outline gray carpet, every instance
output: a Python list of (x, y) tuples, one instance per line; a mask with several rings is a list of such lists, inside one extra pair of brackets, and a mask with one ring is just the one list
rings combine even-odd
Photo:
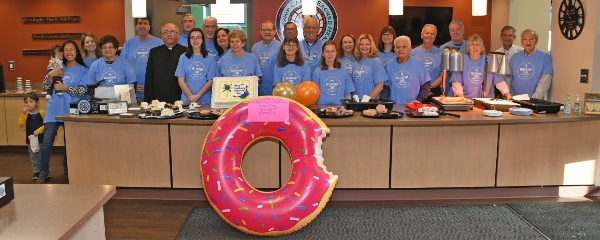
[(600, 202), (557, 202), (535, 203), (510, 203), (509, 206), (516, 210), (516, 212), (522, 214), (524, 218), (539, 229), (545, 234), (552, 239), (572, 239), (577, 238), (596, 239), (600, 239)]
[[(301, 240), (324, 239), (482, 239), (546, 239), (505, 205), (496, 205), (494, 206), (452, 206), (418, 207), (370, 208), (325, 208), (318, 217), (305, 227), (296, 232), (280, 237), (282, 239), (297, 239)], [(246, 234), (233, 228), (226, 223), (216, 214), (212, 208), (194, 208), (175, 239), (265, 239)]]

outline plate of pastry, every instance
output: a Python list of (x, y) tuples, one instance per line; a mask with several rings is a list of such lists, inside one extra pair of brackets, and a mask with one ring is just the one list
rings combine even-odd
[(371, 118), (382, 119), (395, 119), (403, 117), (404, 114), (400, 112), (396, 111), (391, 111), (383, 113), (379, 113), (375, 110), (373, 109), (369, 109), (367, 110), (363, 110), (362, 115), (363, 116)]
[(336, 107), (329, 107), (321, 109), (316, 109), (312, 111), (319, 117), (322, 118), (345, 118), (353, 116), (354, 112), (353, 110), (349, 110), (345, 109), (343, 106), (338, 106)]
[(219, 118), (224, 111), (223, 109), (219, 108), (215, 108), (210, 110), (207, 109), (199, 111), (188, 112), (188, 118), (192, 119), (207, 120), (214, 120)]

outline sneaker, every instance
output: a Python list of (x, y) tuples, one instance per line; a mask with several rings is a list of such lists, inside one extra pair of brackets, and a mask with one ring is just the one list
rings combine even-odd
[(37, 180), (40, 172), (35, 172), (33, 175), (32, 180)]
[(64, 168), (63, 171), (63, 173), (68, 175), (68, 168)]
[(49, 174), (45, 172), (40, 172), (39, 176), (38, 174), (38, 179), (36, 181), (37, 184), (42, 184), (46, 183), (46, 181), (49, 176)]

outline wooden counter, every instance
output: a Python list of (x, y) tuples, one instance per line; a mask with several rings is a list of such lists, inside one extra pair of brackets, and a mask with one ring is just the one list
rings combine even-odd
[[(537, 114), (529, 116), (515, 116), (505, 112), (502, 117), (487, 117), (482, 115), (482, 110), (476, 108), (467, 112), (453, 112), (461, 115), (461, 119), (452, 117), (429, 118), (373, 119), (357, 115), (341, 119), (322, 119), (331, 131), (323, 142), (323, 155), (327, 169), (340, 177), (337, 188), (360, 189), (437, 188), (529, 186), (594, 185), (600, 142), (600, 117), (587, 115)], [(70, 183), (81, 184), (112, 184), (125, 187), (202, 188), (199, 163), (202, 144), (214, 120), (195, 120), (184, 117), (166, 120), (155, 120), (117, 117), (102, 115), (65, 115), (57, 118), (66, 121), (67, 139), (73, 139), (67, 147)], [(274, 139), (266, 139), (255, 144), (245, 154), (242, 166), (246, 179), (256, 188), (277, 189), (289, 179), (291, 168), (290, 159), (284, 146)]]
[(37, 184), (14, 184), (14, 191), (15, 199), (0, 209), (0, 239), (105, 239), (105, 234), (103, 206), (116, 192), (115, 186), (47, 184), (41, 185)]

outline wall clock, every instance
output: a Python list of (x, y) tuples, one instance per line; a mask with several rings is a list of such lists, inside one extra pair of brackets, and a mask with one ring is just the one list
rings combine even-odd
[(558, 11), (558, 20), (559, 28), (562, 34), (565, 38), (569, 40), (573, 40), (577, 38), (581, 33), (584, 27), (585, 19), (584, 8), (580, 0), (562, 0), (560, 7)]

